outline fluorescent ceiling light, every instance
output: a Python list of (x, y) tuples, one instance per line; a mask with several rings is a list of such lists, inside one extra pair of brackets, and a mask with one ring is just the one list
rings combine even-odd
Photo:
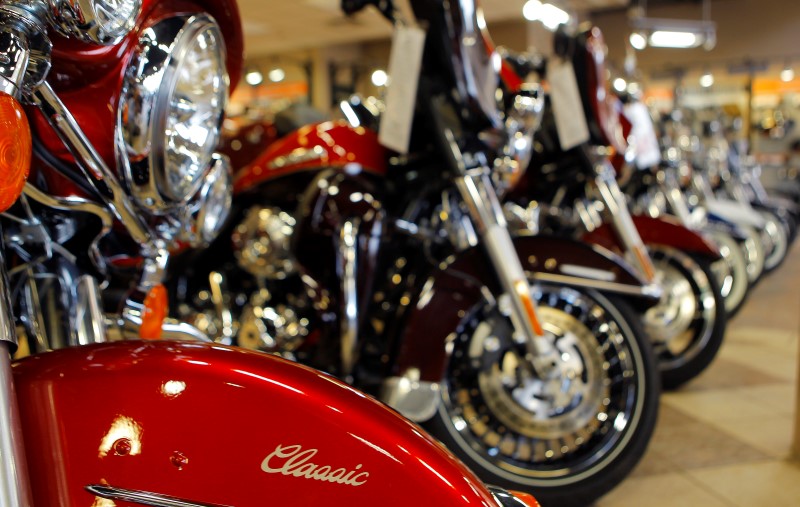
[(659, 30), (654, 32), (650, 35), (649, 42), (651, 46), (674, 48), (691, 48), (699, 45), (700, 41), (696, 34), (690, 32), (672, 31)]
[(789, 82), (793, 80), (795, 76), (794, 72), (792, 68), (787, 66), (784, 70), (781, 71), (780, 76), (781, 80), (784, 82)]
[(568, 13), (552, 4), (548, 3), (542, 3), (538, 0), (530, 0), (523, 6), (523, 16), (530, 21), (541, 21), (545, 27), (551, 30), (555, 30), (559, 25), (569, 23), (570, 17)]

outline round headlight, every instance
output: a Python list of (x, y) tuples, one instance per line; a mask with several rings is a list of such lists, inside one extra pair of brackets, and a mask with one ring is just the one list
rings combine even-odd
[(183, 204), (198, 191), (219, 140), (222, 117), (228, 93), (228, 79), (226, 71), (224, 41), (217, 23), (209, 16), (202, 14), (194, 16), (178, 16), (164, 19), (144, 30), (127, 71), (118, 116), (119, 138), (118, 147), (127, 182), (138, 204), (155, 213), (163, 213), (177, 205)]
[(214, 155), (211, 169), (205, 177), (200, 190), (192, 200), (189, 207), (190, 218), (187, 222), (193, 224), (188, 228), (193, 231), (188, 239), (193, 246), (207, 245), (212, 242), (218, 235), (227, 220), (231, 209), (233, 196), (232, 192), (233, 186), (231, 164), (226, 156)]
[(49, 0), (52, 24), (63, 35), (75, 37), (85, 41), (98, 44), (111, 45), (118, 43), (130, 32), (135, 23), (141, 8), (141, 0)]

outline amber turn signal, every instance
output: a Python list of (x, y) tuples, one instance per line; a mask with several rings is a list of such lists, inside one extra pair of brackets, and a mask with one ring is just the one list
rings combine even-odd
[(511, 491), (511, 494), (516, 498), (523, 502), (523, 503), (529, 507), (540, 507), (540, 505), (536, 499), (531, 495), (526, 493), (515, 491)]
[(168, 305), (168, 297), (166, 289), (163, 285), (159, 284), (152, 287), (147, 294), (144, 301), (144, 307), (142, 313), (140, 330), (140, 336), (142, 339), (153, 340), (161, 339), (163, 321), (166, 317)]
[(30, 168), (32, 148), (30, 128), (24, 110), (17, 100), (5, 93), (0, 92), (0, 212), (7, 210), (19, 197), (29, 174)]

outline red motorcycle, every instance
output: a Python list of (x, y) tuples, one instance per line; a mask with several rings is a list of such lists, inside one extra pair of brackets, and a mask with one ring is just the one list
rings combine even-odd
[(464, 466), (420, 430), (388, 408), (328, 376), (284, 360), (211, 343), (156, 341), (107, 342), (115, 334), (135, 338), (205, 338), (197, 329), (164, 318), (167, 308), (162, 281), (171, 252), (214, 239), (230, 204), (230, 176), (224, 160), (213, 155), (230, 81), (236, 82), (240, 73), (242, 42), (237, 7), (230, 1), (54, 1), (0, 2), (0, 86), (0, 158), (4, 261), (0, 265), (0, 338), (11, 353), (17, 348), (17, 331), (28, 356), (12, 364), (8, 353), (0, 353), (0, 502), (4, 507), (57, 506), (186, 506), (311, 505), (323, 499), (330, 505), (425, 505), (536, 506), (534, 499), (483, 486)]
[[(378, 135), (393, 122), (391, 89), (386, 114), (376, 119), (355, 100), (346, 105), (352, 124), (336, 121), (307, 125), (271, 144), (253, 163), (237, 170), (231, 226), (211, 247), (179, 265), (171, 282), (176, 310), (220, 341), (280, 355), (329, 372), (370, 393), (430, 430), (487, 482), (533, 491), (538, 498), (562, 505), (585, 505), (615, 486), (640, 458), (652, 432), (657, 410), (658, 378), (649, 344), (631, 307), (619, 294), (647, 296), (644, 282), (614, 256), (564, 238), (511, 238), (491, 176), (505, 171), (511, 148), (528, 138), (541, 102), (526, 92), (508, 94), (504, 103), (497, 103), (499, 59), (482, 29), (482, 16), (474, 1), (413, 0), (411, 5), (415, 19), (427, 29), (418, 76), (408, 61), (391, 85), (414, 86), (417, 92), (400, 105), (411, 116), (408, 152), (386, 149)], [(412, 53), (415, 20), (399, 20), (392, 2), (345, 1), (348, 12), (375, 3), (395, 25), (404, 56)]]
[(585, 126), (586, 138), (565, 147), (560, 136), (568, 132), (559, 130), (558, 112), (553, 99), (536, 138), (536, 150), (530, 167), (509, 194), (509, 201), (526, 208), (532, 201), (541, 207), (546, 229), (573, 236), (620, 254), (649, 282), (658, 284), (663, 289), (658, 303), (643, 312), (644, 327), (654, 341), (664, 386), (676, 387), (702, 372), (714, 358), (722, 342), (726, 324), (726, 313), (722, 296), (712, 266), (722, 259), (718, 247), (698, 233), (673, 220), (642, 215), (631, 216), (626, 199), (620, 188), (612, 158), (622, 159), (627, 148), (625, 131), (630, 128), (620, 110), (621, 106), (609, 92), (604, 63), (606, 49), (599, 29), (593, 28), (571, 37), (562, 31), (556, 33), (557, 60), (565, 62), (575, 77), (576, 87), (573, 101), (578, 107), (577, 120)]

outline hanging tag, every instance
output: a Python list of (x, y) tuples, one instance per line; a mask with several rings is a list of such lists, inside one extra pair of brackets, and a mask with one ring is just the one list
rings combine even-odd
[(661, 163), (661, 152), (654, 128), (652, 119), (646, 106), (638, 101), (625, 106), (625, 114), (631, 122), (632, 126), (632, 134), (635, 145), (635, 157), (636, 166), (640, 169), (648, 169)]
[(385, 111), (381, 117), (379, 131), (379, 140), (382, 145), (403, 154), (408, 153), (419, 78), (426, 34), (421, 28), (414, 26), (397, 26), (394, 32), (388, 71), (389, 79), (387, 92), (385, 100)]
[(560, 143), (563, 150), (567, 150), (590, 140), (589, 132), (572, 62), (551, 58), (548, 63), (547, 76), (550, 88), (550, 96)]

